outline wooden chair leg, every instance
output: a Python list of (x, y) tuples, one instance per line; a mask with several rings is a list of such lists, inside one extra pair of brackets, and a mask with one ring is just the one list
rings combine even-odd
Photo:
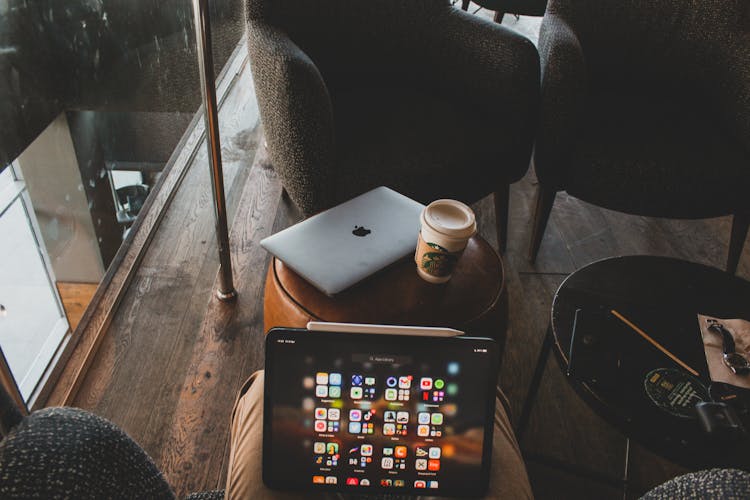
[(462, 10), (467, 11), (470, 3), (470, 0), (462, 0), (462, 4), (461, 6)]
[(495, 11), (494, 18), (494, 22), (498, 24), (501, 24), (504, 16), (504, 12), (500, 11)]
[(736, 273), (739, 262), (750, 225), (750, 213), (738, 213), (733, 216), (727, 263), (726, 269), (728, 273), (732, 274)]
[(509, 203), (509, 194), (510, 188), (509, 184), (505, 183), (498, 190), (494, 192), (494, 197), (496, 224), (498, 247), (501, 254), (505, 253), (507, 246), (508, 225)]
[(534, 214), (532, 234), (528, 258), (531, 263), (535, 262), (544, 234), (555, 199), (556, 191), (543, 188), (540, 184), (537, 194), (536, 205)]

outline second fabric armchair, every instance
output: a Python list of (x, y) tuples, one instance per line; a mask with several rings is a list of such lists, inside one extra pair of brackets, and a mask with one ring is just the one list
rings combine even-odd
[(539, 70), (538, 54), (532, 42), (520, 35), (452, 7), (448, 0), (325, 0), (314, 2), (299, 0), (248, 0), (248, 34), (252, 69), (271, 160), (292, 200), (307, 216), (382, 184), (425, 203), (444, 196), (470, 203), (494, 192), (500, 245), (505, 244), (509, 184), (518, 180), (527, 172), (537, 118)]

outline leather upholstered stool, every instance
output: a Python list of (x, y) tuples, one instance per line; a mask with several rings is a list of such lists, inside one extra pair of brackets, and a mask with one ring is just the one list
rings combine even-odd
[(266, 331), (275, 326), (304, 328), (308, 321), (319, 321), (449, 327), (461, 330), (471, 335), (491, 337), (498, 342), (501, 358), (506, 338), (507, 316), (507, 298), (502, 261), (496, 251), (481, 237), (475, 235), (469, 242), (450, 281), (440, 285), (429, 284), (417, 276), (413, 255), (403, 259), (386, 269), (333, 297), (326, 296), (277, 259), (272, 258), (266, 281), (264, 303), (264, 324)]

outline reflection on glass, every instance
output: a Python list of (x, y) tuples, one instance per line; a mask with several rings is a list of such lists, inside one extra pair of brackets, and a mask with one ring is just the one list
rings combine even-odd
[(3, 237), (0, 241), (0, 295), (4, 312), (0, 318), (0, 344), (25, 400), (29, 397), (68, 329), (68, 325), (35, 237), (30, 220), (27, 215), (21, 198), (16, 198), (0, 218), (0, 233)]
[[(46, 296), (57, 297), (74, 330), (82, 311), (74, 311), (72, 303), (86, 305), (142, 211), (143, 206), (192, 121), (201, 101), (191, 0), (137, 0), (129, 2), (110, 0), (7, 0), (0, 2), (0, 158), (2, 177), (23, 194), (29, 217), (25, 227), (35, 230), (43, 256), (49, 264)], [(243, 4), (238, 0), (213, 0), (211, 6), (215, 70), (218, 75), (243, 35)], [(47, 338), (54, 326), (40, 314), (34, 321), (0, 321), (0, 335), (16, 338), (19, 346), (39, 354), (42, 348), (37, 336)], [(17, 205), (0, 215), (0, 224), (16, 227), (12, 239), (3, 236), (3, 252), (13, 246), (13, 260), (2, 262), (3, 268), (22, 268), (8, 263), (39, 261), (39, 250), (18, 244), (20, 222), (10, 222), (10, 216), (19, 217), (23, 206)], [(20, 296), (24, 281), (2, 274), (0, 302), (7, 308), (6, 318), (15, 317), (8, 296)], [(23, 363), (14, 359), (13, 348), (4, 351), (19, 382)], [(30, 251), (24, 258), (15, 254)], [(14, 163), (14, 174), (7, 166)]]

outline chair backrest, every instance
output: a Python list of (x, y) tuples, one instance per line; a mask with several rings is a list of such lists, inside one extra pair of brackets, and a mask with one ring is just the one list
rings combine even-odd
[(175, 499), (170, 487), (152, 460), (139, 445), (113, 423), (80, 409), (59, 407), (43, 409), (26, 417), (14, 427), (0, 444), (0, 498), (74, 498), (79, 499), (126, 498)]
[(430, 24), (430, 19), (443, 14), (452, 8), (449, 0), (247, 0), (247, 16), (250, 23), (263, 22), (281, 29), (311, 58), (321, 72), (328, 86), (349, 86), (366, 78), (375, 86), (380, 86), (389, 81), (396, 83), (402, 78), (419, 77), (413, 72), (415, 55), (409, 49), (419, 45), (420, 27)]
[(548, 12), (559, 15), (573, 27), (581, 42), (592, 86), (624, 88), (645, 85), (652, 87), (661, 85), (666, 92), (691, 90), (712, 84), (715, 60), (724, 60), (722, 53), (740, 46), (750, 30), (750, 3), (746, 0), (549, 0)]

